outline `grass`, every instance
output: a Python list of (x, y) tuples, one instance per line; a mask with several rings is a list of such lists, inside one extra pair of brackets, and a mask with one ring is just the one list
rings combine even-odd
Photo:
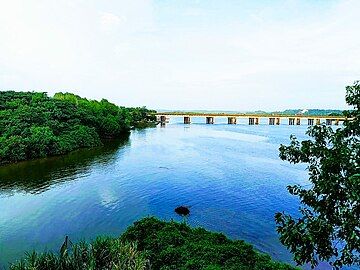
[(10, 266), (11, 270), (80, 270), (110, 269), (113, 270), (143, 270), (150, 269), (149, 261), (146, 258), (143, 252), (138, 252), (136, 244), (123, 243), (120, 239), (107, 237), (99, 237), (91, 243), (82, 242), (65, 248), (58, 255), (50, 252), (40, 254), (35, 252), (27, 253), (24, 259)]

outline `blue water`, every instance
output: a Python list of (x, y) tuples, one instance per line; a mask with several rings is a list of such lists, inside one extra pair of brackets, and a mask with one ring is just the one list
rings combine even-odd
[[(241, 123), (237, 125), (226, 125), (226, 119), (216, 119), (215, 125), (205, 125), (202, 119), (192, 118), (193, 124), (184, 126), (181, 118), (174, 118), (166, 126), (133, 131), (128, 139), (107, 143), (102, 148), (78, 151), (66, 156), (31, 161), (0, 167), (0, 265), (6, 266), (11, 262), (22, 257), (26, 250), (58, 250), (66, 234), (74, 242), (81, 239), (91, 239), (100, 234), (119, 235), (135, 220), (148, 215), (153, 215), (166, 220), (174, 219), (181, 220), (174, 212), (174, 208), (180, 205), (187, 205), (191, 207), (191, 214), (187, 221), (194, 226), (202, 226), (210, 230), (222, 232), (231, 238), (242, 239), (251, 243), (258, 249), (269, 254), (276, 259), (291, 262), (291, 256), (279, 242), (274, 223), (274, 213), (281, 210), (296, 215), (298, 207), (298, 200), (287, 193), (286, 186), (290, 184), (307, 184), (307, 173), (304, 165), (292, 165), (278, 159), (278, 148), (281, 143), (288, 144), (290, 134), (296, 134), (300, 139), (305, 137), (306, 126), (271, 126), (267, 125), (251, 126)], [(323, 265), (318, 269), (329, 269)]]

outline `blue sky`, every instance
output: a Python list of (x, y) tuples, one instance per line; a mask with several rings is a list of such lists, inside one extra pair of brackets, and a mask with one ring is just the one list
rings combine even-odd
[(47, 91), (51, 94), (60, 91), (69, 91), (92, 99), (106, 98), (120, 105), (133, 106), (146, 106), (157, 109), (273, 110), (292, 108), (345, 108), (344, 87), (360, 77), (360, 0), (280, 0), (244, 1), (158, 0), (154, 1), (138, 0), (121, 1), (117, 0), (98, 1), (90, 0), (0, 0), (0, 89)]

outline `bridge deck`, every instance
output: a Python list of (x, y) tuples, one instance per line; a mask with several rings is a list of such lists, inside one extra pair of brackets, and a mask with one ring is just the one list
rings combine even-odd
[(318, 119), (331, 119), (338, 120), (342, 121), (347, 119), (343, 116), (339, 116), (319, 115), (302, 115), (268, 114), (258, 114), (236, 113), (204, 113), (184, 112), (159, 112), (155, 114), (158, 116), (175, 116), (184, 117), (188, 116), (195, 117), (228, 117), (251, 118), (295, 118)]

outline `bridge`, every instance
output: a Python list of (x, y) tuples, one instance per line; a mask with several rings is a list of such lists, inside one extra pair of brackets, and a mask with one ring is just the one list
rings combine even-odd
[(347, 119), (343, 116), (309, 115), (296, 115), (274, 114), (268, 114), (234, 113), (207, 113), (185, 112), (158, 112), (156, 114), (157, 118), (160, 123), (164, 124), (169, 122), (170, 117), (183, 117), (184, 124), (191, 124), (191, 117), (204, 117), (205, 123), (208, 124), (215, 124), (215, 117), (226, 117), (228, 124), (237, 124), (237, 119), (243, 118), (248, 119), (248, 125), (259, 125), (261, 121), (266, 121), (267, 124), (272, 125), (279, 125), (285, 121), (289, 125), (301, 125), (301, 119), (307, 119), (307, 124), (310, 125), (325, 123), (327, 125), (339, 125), (340, 121), (342, 123)]

